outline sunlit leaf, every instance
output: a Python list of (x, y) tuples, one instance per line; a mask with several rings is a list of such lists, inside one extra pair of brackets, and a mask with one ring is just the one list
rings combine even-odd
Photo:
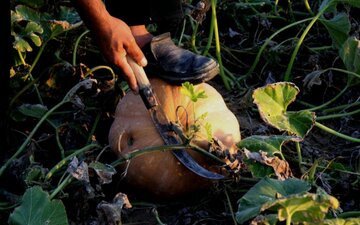
[(25, 40), (19, 37), (15, 37), (15, 41), (14, 42), (13, 47), (21, 52), (31, 52), (33, 50), (29, 43)]
[[(359, 225), (360, 223), (360, 218), (348, 218), (344, 219), (340, 218), (335, 218), (337, 219), (325, 219), (322, 224), (323, 225)], [(317, 225), (320, 223), (308, 223), (308, 225)]]
[(327, 194), (326, 192), (319, 188), (316, 194), (309, 193), (290, 196), (287, 198), (281, 198), (276, 201), (276, 205), (282, 206), (278, 210), (278, 217), (279, 221), (283, 221), (291, 219), (292, 223), (296, 224), (300, 224), (306, 222), (315, 222), (319, 223), (323, 221), (330, 207), (331, 208), (336, 209), (339, 207), (339, 203), (337, 199)]
[(207, 98), (205, 91), (201, 90), (195, 91), (194, 85), (189, 82), (185, 82), (182, 84), (181, 93), (187, 96), (191, 99), (192, 102), (196, 102), (201, 98)]
[(20, 206), (16, 208), (10, 216), (8, 221), (10, 225), (67, 225), (68, 223), (66, 212), (63, 203), (59, 200), (50, 200), (48, 193), (42, 190), (40, 186), (36, 186), (28, 189), (25, 193), (22, 198), (22, 202)]
[(277, 82), (279, 83), (270, 84), (264, 87), (258, 88), (254, 90), (253, 95), (254, 102), (258, 107), (262, 119), (270, 125), (273, 126), (281, 131), (286, 131), (292, 135), (295, 135), (299, 137), (304, 138), (306, 134), (310, 131), (314, 124), (315, 120), (315, 114), (309, 111), (289, 112), (287, 110), (288, 105), (295, 100), (296, 96), (299, 92), (299, 90), (293, 83), (285, 82)]
[(263, 205), (271, 203), (276, 202), (279, 194), (283, 197), (290, 196), (296, 194), (301, 194), (305, 193), (310, 190), (311, 186), (308, 183), (298, 179), (291, 178), (284, 181), (281, 181), (269, 178), (264, 178), (251, 188), (238, 202), (238, 210), (236, 214), (236, 218), (237, 222), (241, 224), (254, 217), (264, 210)]

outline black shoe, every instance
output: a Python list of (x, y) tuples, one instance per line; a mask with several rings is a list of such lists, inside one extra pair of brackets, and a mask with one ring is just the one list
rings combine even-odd
[(175, 45), (170, 36), (170, 33), (165, 33), (158, 36), (154, 37), (150, 43), (142, 49), (148, 61), (148, 65), (144, 68), (147, 74), (161, 78), (169, 82), (177, 85), (181, 85), (181, 83), (188, 81), (191, 83), (196, 84), (208, 81), (219, 74), (219, 65), (215, 60), (201, 55), (198, 55), (188, 50), (183, 49)]

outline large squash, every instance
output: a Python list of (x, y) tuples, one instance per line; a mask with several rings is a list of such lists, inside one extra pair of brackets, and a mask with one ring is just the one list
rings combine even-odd
[[(150, 81), (162, 107), (171, 121), (176, 121), (176, 107), (181, 106), (177, 116), (183, 125), (188, 121), (191, 125), (194, 119), (193, 116), (198, 117), (204, 113), (208, 113), (204, 120), (211, 124), (213, 136), (230, 148), (240, 141), (240, 130), (238, 122), (235, 116), (227, 107), (222, 97), (213, 87), (206, 83), (200, 84), (195, 86), (195, 90), (203, 90), (208, 97), (204, 99), (199, 99), (195, 104), (195, 109), (193, 109), (193, 103), (190, 98), (182, 94), (180, 86), (171, 85), (159, 79), (151, 79)], [(179, 197), (185, 194), (199, 190), (210, 185), (211, 181), (200, 177), (189, 170), (185, 167), (174, 157), (170, 151), (159, 151), (145, 154), (135, 158), (130, 161), (126, 168), (125, 180), (131, 187), (151, 195), (163, 198)], [(109, 143), (113, 150), (119, 155), (128, 153), (137, 149), (141, 149), (152, 146), (160, 146), (164, 144), (153, 123), (150, 116), (141, 99), (141, 97), (130, 92), (124, 98), (120, 100), (115, 113), (115, 119), (111, 127), (109, 135)], [(215, 163), (202, 155), (191, 150), (187, 150), (199, 164), (213, 171), (219, 170)], [(207, 141), (202, 140), (198, 140), (197, 144), (206, 149), (209, 147)], [(204, 127), (200, 132), (206, 137)]]

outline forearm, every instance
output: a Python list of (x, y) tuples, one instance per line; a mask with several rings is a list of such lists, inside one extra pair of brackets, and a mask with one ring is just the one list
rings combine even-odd
[(111, 17), (106, 8), (104, 4), (101, 0), (72, 0), (83, 21), (90, 30), (97, 32), (102, 32), (104, 28), (108, 27), (110, 23), (110, 19)]

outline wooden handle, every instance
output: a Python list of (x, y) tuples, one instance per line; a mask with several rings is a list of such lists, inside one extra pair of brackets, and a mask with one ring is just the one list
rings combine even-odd
[(150, 86), (150, 83), (147, 77), (143, 68), (144, 67), (142, 67), (134, 61), (131, 57), (127, 55), (126, 57), (128, 63), (132, 69), (135, 75), (137, 82), (139, 86), (139, 89), (143, 89)]

